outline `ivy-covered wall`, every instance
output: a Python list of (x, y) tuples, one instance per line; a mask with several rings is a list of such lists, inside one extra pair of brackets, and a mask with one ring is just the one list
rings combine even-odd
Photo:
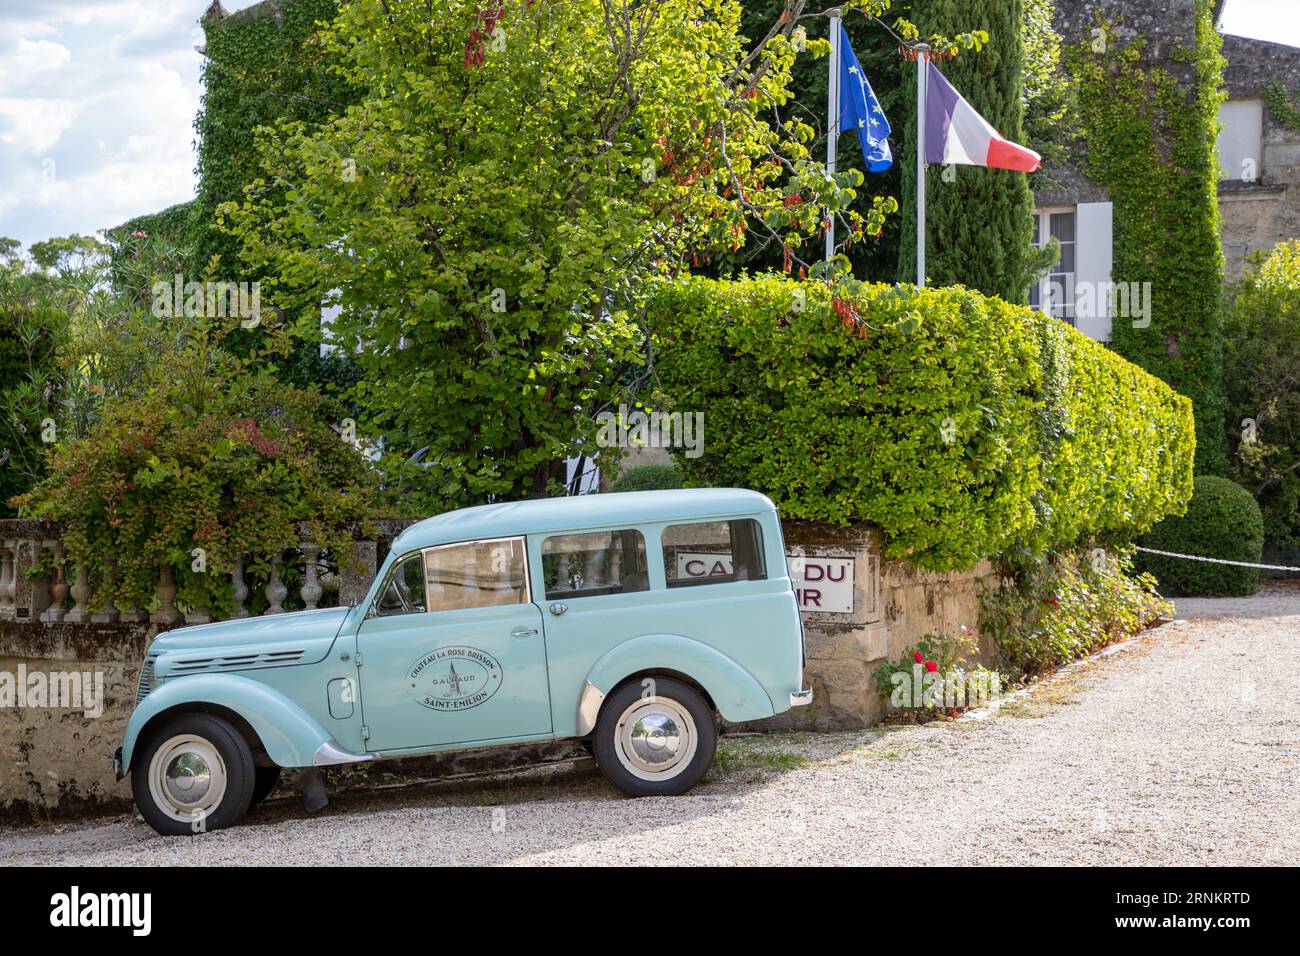
[(214, 255), (221, 255), (221, 276), (234, 280), (239, 264), (239, 248), (232, 237), (215, 229), (215, 210), (221, 202), (241, 199), (243, 187), (255, 178), (254, 129), (283, 120), (317, 123), (344, 109), (354, 97), (338, 75), (329, 69), (328, 57), (316, 38), (318, 22), (330, 20), (337, 14), (338, 0), (268, 0), (232, 15), (209, 15), (203, 22), (206, 38), (206, 55), (202, 75), (205, 93), (194, 125), (199, 141), (197, 168), (199, 187), (193, 210), (194, 263), (200, 272)]
[(1068, 65), (1077, 82), (1081, 129), (1086, 150), (1084, 173), (1109, 192), (1114, 214), (1112, 282), (1151, 283), (1150, 319), (1116, 316), (1112, 332), (1111, 347), (1192, 399), (1196, 421), (1198, 474), (1224, 474), (1227, 463), (1223, 422), (1226, 407), (1222, 383), (1222, 299), (1223, 263), (1218, 202), (1217, 113), (1223, 98), (1223, 58), (1211, 0), (1186, 0), (1193, 5), (1194, 33), (1185, 45), (1163, 37), (1156, 43), (1098, 12), (1093, 30), (1068, 50)]

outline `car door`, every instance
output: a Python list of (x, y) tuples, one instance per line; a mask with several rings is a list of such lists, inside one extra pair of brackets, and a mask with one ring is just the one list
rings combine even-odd
[(369, 751), (415, 750), (550, 734), (551, 725), (546, 656), (540, 609), (531, 601), (523, 537), (457, 543), (414, 552), (395, 562), (359, 632), (361, 702)]

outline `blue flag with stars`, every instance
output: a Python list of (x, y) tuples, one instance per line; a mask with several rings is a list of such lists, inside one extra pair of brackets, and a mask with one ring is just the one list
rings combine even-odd
[(839, 87), (840, 131), (857, 130), (868, 172), (883, 172), (892, 166), (892, 154), (888, 140), (891, 129), (883, 111), (851, 47), (847, 33), (841, 23), (840, 28), (840, 74)]

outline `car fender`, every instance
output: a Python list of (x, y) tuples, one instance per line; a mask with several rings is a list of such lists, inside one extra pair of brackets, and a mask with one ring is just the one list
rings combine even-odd
[(140, 702), (129, 720), (123, 741), (121, 765), (124, 771), (129, 770), (133, 753), (141, 732), (153, 718), (166, 711), (187, 704), (213, 705), (233, 711), (246, 721), (257, 734), (270, 759), (283, 768), (313, 766), (315, 754), (322, 745), (332, 743), (331, 735), (301, 708), (283, 694), (267, 685), (237, 674), (184, 675), (165, 681)]
[[(775, 711), (769, 696), (755, 677), (736, 661), (707, 644), (681, 635), (656, 634), (641, 636), (622, 643), (611, 649), (598, 660), (589, 671), (579, 707), (578, 726), (579, 734), (586, 734), (594, 724), (593, 702), (598, 710), (599, 700), (630, 676), (647, 671), (676, 671), (694, 680), (706, 691), (723, 717), (732, 723), (771, 717)], [(596, 693), (591, 693), (586, 687), (594, 688)]]

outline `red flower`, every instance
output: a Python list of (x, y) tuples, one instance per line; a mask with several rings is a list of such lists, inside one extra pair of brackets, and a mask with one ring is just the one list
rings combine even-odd
[(1044, 604), (1054, 606), (1054, 607), (1059, 606), (1059, 601), (1054, 598), (1044, 598), (1043, 601)]
[(937, 671), (937, 664), (933, 661), (925, 661), (925, 668), (927, 671), (932, 673)]
[(924, 657), (919, 651), (914, 653), (914, 658), (917, 663), (924, 663)]

